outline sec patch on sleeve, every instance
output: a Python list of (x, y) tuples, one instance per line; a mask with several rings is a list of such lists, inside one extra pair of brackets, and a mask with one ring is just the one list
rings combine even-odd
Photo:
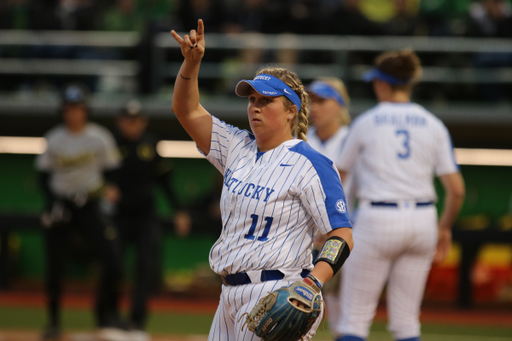
[(336, 203), (336, 210), (341, 213), (346, 213), (346, 204), (344, 200), (343, 199), (339, 199)]

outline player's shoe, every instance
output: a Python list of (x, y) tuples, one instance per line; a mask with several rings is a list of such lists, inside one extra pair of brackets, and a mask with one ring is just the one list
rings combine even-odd
[(117, 328), (109, 327), (105, 327), (107, 328), (101, 328), (97, 330), (96, 336), (98, 341), (132, 341), (129, 337), (129, 333), (127, 331)]
[(129, 335), (129, 341), (151, 341), (151, 335), (146, 332), (142, 330), (131, 330), (126, 333)]
[(57, 341), (61, 340), (61, 333), (60, 328), (59, 328), (55, 326), (48, 326), (43, 332), (41, 336), (41, 339), (44, 341)]

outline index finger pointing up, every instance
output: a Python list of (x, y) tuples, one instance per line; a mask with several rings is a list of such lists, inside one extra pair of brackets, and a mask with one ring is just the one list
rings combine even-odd
[(201, 35), (200, 36), (204, 35), (204, 24), (202, 19), (199, 19), (198, 22), (197, 35)]

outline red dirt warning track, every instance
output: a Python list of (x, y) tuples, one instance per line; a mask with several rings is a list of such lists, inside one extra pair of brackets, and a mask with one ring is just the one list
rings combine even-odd
[[(32, 332), (16, 331), (7, 331), (9, 332), (0, 331), (0, 341), (42, 341), (39, 333)], [(206, 341), (207, 337), (205, 336), (164, 336), (152, 335), (151, 338), (152, 341)], [(63, 337), (60, 341), (99, 341), (93, 334), (85, 333), (69, 333)]]
[[(212, 314), (216, 312), (218, 302), (211, 299), (194, 299), (159, 297), (155, 297), (150, 300), (150, 310), (154, 311), (174, 313), (207, 314)], [(44, 307), (46, 300), (45, 295), (41, 293), (9, 292), (0, 292), (0, 306), (32, 307), (39, 308)], [(94, 296), (87, 294), (65, 294), (63, 297), (63, 306), (67, 308), (73, 308), (78, 309), (82, 308), (87, 309), (91, 307), (94, 301)], [(123, 307), (128, 307), (128, 301), (125, 297), (121, 303)]]
[[(467, 310), (462, 310), (457, 308), (452, 304), (448, 306), (447, 304), (437, 305), (430, 304), (423, 307), (421, 317), (422, 322), (427, 323), (484, 326), (497, 326), (508, 327), (512, 326), (512, 307), (507, 307), (486, 306)], [(150, 299), (150, 310), (155, 312), (172, 313), (203, 314), (213, 314), (216, 310), (219, 301), (209, 298), (205, 299), (197, 298), (186, 298), (163, 296)], [(44, 293), (34, 292), (6, 291), (8, 292), (0, 292), (0, 306), (25, 307), (29, 307), (40, 308), (45, 306), (45, 297)], [(93, 295), (89, 294), (66, 294), (63, 298), (63, 306), (69, 308), (78, 308), (88, 309), (92, 306), (94, 299)], [(376, 316), (377, 320), (386, 320), (385, 306), (380, 306)], [(128, 301), (126, 298), (122, 300), (123, 307), (128, 307)], [(0, 341), (5, 341), (1, 337)]]

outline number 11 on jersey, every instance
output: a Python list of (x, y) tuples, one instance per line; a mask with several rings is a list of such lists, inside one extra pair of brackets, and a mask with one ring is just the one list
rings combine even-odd
[[(264, 219), (266, 223), (263, 233), (260, 237), (257, 238), (258, 241), (267, 241), (268, 239), (268, 235), (273, 221), (273, 217), (265, 217)], [(247, 239), (254, 240), (255, 237), (254, 234), (259, 218), (259, 216), (254, 214), (253, 213), (250, 217), (252, 218), (252, 223), (248, 233), (244, 237)]]

